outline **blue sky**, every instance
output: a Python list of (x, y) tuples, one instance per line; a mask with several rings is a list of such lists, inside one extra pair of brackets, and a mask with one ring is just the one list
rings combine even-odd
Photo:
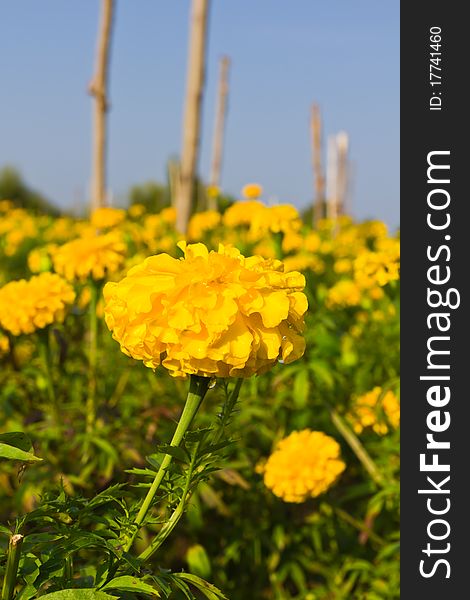
[[(308, 111), (315, 100), (322, 108), (325, 137), (340, 130), (349, 132), (353, 173), (352, 212), (356, 218), (382, 218), (393, 228), (399, 223), (399, 1), (333, 0), (213, 0), (210, 13), (207, 77), (203, 109), (202, 150), (199, 170), (202, 177), (208, 178), (219, 56), (227, 53), (232, 60), (222, 188), (236, 195), (246, 182), (256, 181), (263, 185), (266, 199), (306, 206), (313, 195)], [(0, 4), (0, 71), (1, 75), (0, 124), (0, 165), (11, 164), (19, 168), (29, 183), (62, 206), (86, 200), (90, 176), (91, 146), (91, 100), (85, 91), (93, 71), (99, 0), (11, 0)], [(109, 185), (116, 198), (124, 198), (130, 185), (152, 179), (163, 180), (167, 159), (179, 153), (186, 72), (189, 0), (118, 0), (112, 54), (110, 89)]]

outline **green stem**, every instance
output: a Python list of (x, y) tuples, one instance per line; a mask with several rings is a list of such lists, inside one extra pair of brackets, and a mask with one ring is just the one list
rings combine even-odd
[[(183, 515), (190, 495), (189, 491), (196, 458), (197, 458), (197, 446), (192, 456), (187, 475), (185, 486), (179, 503), (169, 519), (161, 529), (148, 547), (139, 555), (139, 559), (146, 561), (155, 553), (172, 532)], [(234, 387), (230, 394), (226, 394), (226, 400), (222, 409), (222, 416), (213, 437), (212, 442), (214, 444), (218, 443), (224, 433), (232, 412), (238, 399), (243, 379), (237, 379)]]
[(13, 600), (16, 583), (17, 573), (24, 536), (20, 534), (16, 534), (11, 537), (9, 542), (8, 557), (6, 567), (1, 599), (4, 600)]
[(89, 315), (89, 368), (88, 393), (86, 405), (86, 431), (89, 435), (94, 431), (96, 419), (96, 375), (97, 353), (97, 332), (98, 324), (96, 311), (97, 307), (98, 286), (96, 282), (90, 281), (89, 286), (90, 292)]
[(364, 533), (373, 541), (378, 544), (383, 546), (385, 544), (384, 540), (373, 531), (367, 524), (360, 521), (355, 518), (345, 511), (339, 508), (335, 508), (334, 510), (339, 517), (357, 529), (362, 533)]
[(58, 425), (61, 423), (60, 410), (52, 377), (49, 332), (47, 328), (38, 332), (39, 346), (39, 350), (41, 359), (46, 377), (46, 382), (48, 397), (54, 417), (55, 424)]
[(375, 483), (381, 486), (384, 484), (383, 477), (378, 468), (360, 441), (350, 428), (346, 424), (337, 412), (336, 410), (330, 407), (330, 414), (332, 421), (336, 427), (371, 477)]
[(238, 378), (232, 391), (227, 397), (224, 405), (222, 411), (222, 415), (220, 419), (219, 425), (214, 434), (212, 443), (215, 444), (219, 442), (224, 432), (230, 418), (232, 412), (238, 400), (240, 390), (243, 382), (243, 378)]
[(197, 449), (196, 449), (191, 460), (184, 489), (179, 503), (170, 518), (161, 529), (148, 547), (137, 557), (143, 561), (145, 561), (149, 559), (169, 536), (183, 515), (186, 505), (188, 497), (192, 474), (194, 469), (194, 465), (197, 453)]
[[(191, 375), (190, 386), (185, 405), (176, 429), (170, 444), (172, 446), (178, 447), (183, 439), (184, 435), (190, 426), (202, 402), (207, 391), (210, 379), (206, 377)], [(160, 486), (167, 469), (172, 461), (171, 455), (166, 454), (163, 459), (159, 469), (134, 521), (134, 531), (123, 547), (125, 551), (129, 551), (146, 516), (152, 504), (154, 498)]]

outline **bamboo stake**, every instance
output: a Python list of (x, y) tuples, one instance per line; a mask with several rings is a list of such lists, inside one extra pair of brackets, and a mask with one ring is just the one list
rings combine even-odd
[(91, 193), (91, 208), (95, 209), (106, 204), (106, 114), (109, 108), (107, 92), (113, 19), (115, 0), (102, 0), (101, 9), (101, 16), (96, 55), (95, 72), (88, 91), (94, 99), (93, 126), (93, 147)]
[[(217, 101), (213, 143), (212, 161), (211, 166), (210, 185), (219, 189), (221, 172), (225, 124), (227, 108), (228, 84), (228, 75), (230, 64), (230, 58), (224, 55), (220, 61), (219, 84), (218, 83)], [(211, 210), (217, 210), (217, 197), (212, 194), (208, 200), (208, 208)]]
[(337, 159), (337, 199), (338, 203), (337, 212), (339, 216), (345, 214), (346, 204), (346, 199), (348, 184), (348, 154), (349, 140), (347, 132), (339, 132), (336, 137)]
[(207, 21), (209, 0), (192, 0), (192, 7), (186, 93), (185, 109), (183, 125), (183, 137), (181, 159), (180, 181), (178, 186), (175, 205), (177, 213), (176, 228), (183, 235), (186, 231), (191, 211), (193, 190), (198, 158), (200, 131), (200, 119), (204, 82)]
[(327, 217), (335, 222), (338, 215), (338, 195), (337, 184), (338, 180), (337, 175), (337, 151), (336, 136), (329, 136), (328, 141), (327, 173)]
[(324, 216), (325, 192), (325, 179), (323, 171), (321, 158), (322, 152), (322, 141), (321, 118), (319, 104), (313, 104), (311, 114), (312, 155), (312, 161), (315, 185), (315, 189), (313, 213), (313, 222), (316, 223)]

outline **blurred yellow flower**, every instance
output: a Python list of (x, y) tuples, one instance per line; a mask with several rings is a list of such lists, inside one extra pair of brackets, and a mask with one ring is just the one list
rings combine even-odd
[(328, 290), (326, 305), (329, 308), (345, 307), (358, 305), (361, 300), (361, 292), (358, 286), (353, 280), (344, 279), (339, 281)]
[(192, 241), (201, 241), (205, 233), (217, 227), (221, 220), (221, 216), (219, 212), (210, 210), (193, 214), (189, 222), (188, 229), (188, 238)]
[(111, 232), (106, 234), (83, 236), (65, 244), (57, 248), (53, 254), (53, 263), (55, 271), (62, 275), (69, 281), (76, 279), (84, 281), (89, 277), (95, 280), (105, 279), (106, 275), (117, 271), (123, 265), (126, 246), (117, 232)]
[(53, 244), (49, 244), (42, 247), (35, 248), (29, 252), (27, 259), (28, 266), (29, 270), (33, 273), (38, 273), (51, 270), (52, 266), (51, 254), (54, 252), (58, 245)]
[(254, 183), (250, 184), (247, 184), (243, 187), (242, 192), (242, 196), (247, 199), (251, 200), (259, 198), (262, 194), (263, 193), (263, 189), (261, 185)]
[(282, 233), (286, 234), (292, 232), (297, 232), (301, 227), (301, 222), (299, 214), (297, 210), (293, 205), (276, 205), (269, 207), (265, 206), (260, 210), (254, 211), (250, 219), (250, 234), (253, 239), (258, 239), (268, 232), (275, 233)]
[(99, 229), (107, 229), (112, 228), (118, 225), (124, 221), (126, 214), (124, 210), (112, 207), (100, 207), (92, 212), (90, 219), (92, 225)]
[(14, 335), (33, 333), (36, 329), (41, 329), (54, 322), (62, 322), (64, 318), (66, 307), (74, 301), (75, 293), (71, 285), (58, 275), (45, 272), (26, 280), (11, 281), (0, 289), (0, 326)]
[(351, 410), (348, 415), (348, 419), (351, 423), (355, 432), (359, 434), (366, 428), (371, 427), (373, 431), (380, 435), (385, 435), (389, 430), (389, 425), (396, 430), (399, 426), (400, 422), (400, 405), (397, 396), (390, 390), (384, 392), (380, 386), (377, 386), (370, 391), (358, 397), (354, 397)]
[(8, 337), (4, 335), (0, 332), (0, 357), (2, 357), (7, 354), (8, 354), (10, 346), (9, 345), (9, 341)]
[(220, 194), (220, 189), (218, 186), (214, 185), (208, 185), (206, 188), (206, 194), (208, 198), (217, 198)]
[(274, 494), (286, 502), (300, 503), (324, 493), (337, 479), (344, 470), (345, 465), (340, 456), (340, 446), (334, 439), (322, 432), (307, 429), (300, 431), (295, 431), (279, 442), (265, 464), (261, 468), (264, 473), (264, 483)]
[(179, 242), (185, 257), (178, 260), (165, 254), (148, 257), (142, 264), (131, 269), (125, 278), (118, 283), (108, 283), (104, 289), (106, 322), (124, 353), (144, 362), (147, 367), (155, 368), (161, 364), (174, 376), (197, 375), (227, 377), (246, 377), (266, 371), (279, 361), (289, 363), (304, 355), (305, 341), (301, 334), (304, 326), (303, 316), (307, 309), (307, 300), (302, 291), (306, 281), (299, 272), (284, 273), (282, 262), (256, 256), (245, 258), (236, 248), (220, 246), (217, 252), (210, 251), (202, 243), (189, 245)]
[(264, 205), (260, 202), (256, 200), (244, 201), (236, 202), (229, 207), (225, 212), (223, 216), (223, 222), (226, 227), (236, 227), (242, 225), (249, 225), (254, 214), (264, 208)]
[(138, 203), (134, 204), (132, 204), (128, 209), (128, 213), (131, 218), (138, 218), (143, 215), (146, 211), (146, 207), (142, 204)]

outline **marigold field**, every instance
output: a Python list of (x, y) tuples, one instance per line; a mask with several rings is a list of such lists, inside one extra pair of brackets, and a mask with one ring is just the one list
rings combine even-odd
[[(31, 213), (7, 200), (0, 201), (0, 573), (3, 599), (138, 598), (261, 600), (385, 600), (399, 598), (399, 239), (382, 221), (354, 222), (351, 218), (323, 219), (313, 229), (291, 204), (268, 206), (260, 201), (261, 187), (254, 184), (245, 187), (243, 200), (228, 204), (226, 210), (194, 213), (185, 238), (176, 232), (174, 209), (165, 208), (155, 215), (136, 203), (125, 209), (105, 207), (82, 219)], [(63, 590), (82, 591), (69, 596)]]

